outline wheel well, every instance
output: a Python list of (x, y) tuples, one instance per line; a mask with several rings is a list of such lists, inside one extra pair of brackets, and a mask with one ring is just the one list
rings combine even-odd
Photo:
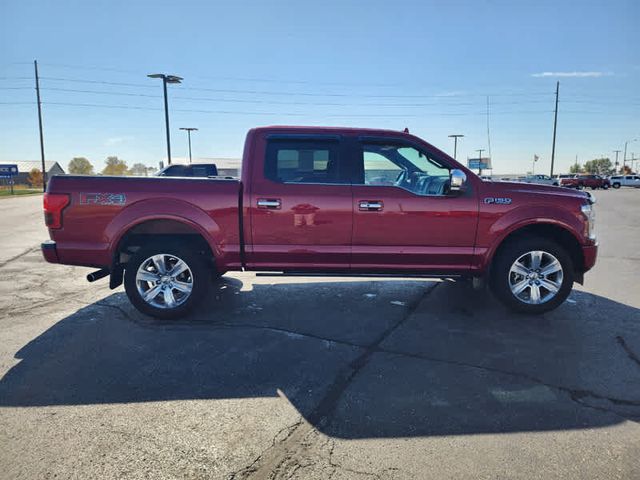
[(564, 228), (553, 224), (534, 224), (523, 227), (512, 232), (503, 239), (493, 255), (493, 259), (497, 258), (501, 251), (507, 245), (512, 242), (516, 241), (520, 238), (536, 236), (553, 240), (565, 249), (570, 256), (572, 260), (576, 274), (579, 282), (583, 271), (584, 262), (584, 258), (581, 246), (579, 242), (571, 232)]
[(168, 241), (178, 243), (182, 245), (187, 244), (195, 250), (208, 257), (213, 261), (214, 256), (209, 244), (205, 238), (195, 229), (189, 225), (176, 220), (166, 219), (150, 220), (139, 224), (133, 227), (126, 232), (119, 241), (117, 247), (114, 252), (114, 269), (125, 265), (130, 257), (141, 247), (151, 242), (157, 242)]

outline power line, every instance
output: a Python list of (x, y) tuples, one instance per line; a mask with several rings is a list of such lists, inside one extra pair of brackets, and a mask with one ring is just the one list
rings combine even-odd
[[(181, 88), (182, 90), (205, 91), (219, 93), (236, 93), (258, 95), (297, 96), (320, 97), (337, 97), (342, 98), (346, 97), (367, 98), (438, 98), (469, 97), (484, 97), (484, 94), (480, 94), (438, 95), (402, 95), (396, 94), (392, 95), (370, 94), (335, 93), (301, 92), (262, 90), (254, 90), (217, 88), (191, 87), (186, 86)], [(114, 82), (99, 80), (94, 80), (78, 79), (59, 77), (41, 77), (41, 79), (52, 81), (63, 81), (76, 83), (97, 84), (116, 86), (123, 86), (141, 88), (149, 88), (153, 86), (146, 84), (119, 82)], [(495, 96), (548, 96), (553, 95), (549, 92), (531, 92), (529, 93), (503, 93), (492, 95)]]
[[(187, 109), (173, 109), (171, 110), (176, 112), (197, 113), (228, 114), (251, 115), (272, 115), (305, 116), (342, 117), (346, 118), (354, 117), (399, 118), (407, 118), (411, 117), (422, 118), (425, 114), (404, 114), (406, 113), (393, 114), (312, 114), (297, 112), (243, 111), (227, 110)], [(162, 109), (158, 108), (127, 105), (116, 105), (85, 103), (59, 102), (52, 102), (46, 101), (42, 105), (69, 106), (79, 107), (102, 108), (125, 109), (136, 110), (157, 111)], [(485, 115), (485, 112), (439, 112), (432, 115), (453, 116), (472, 116)], [(536, 111), (492, 112), (495, 114), (516, 114), (527, 113), (525, 114), (553, 113), (553, 111), (543, 111), (539, 110)]]
[[(424, 103), (373, 103), (329, 102), (293, 101), (240, 99), (234, 98), (191, 97), (178, 95), (173, 97), (174, 99), (200, 101), (207, 101), (229, 103), (263, 104), (284, 105), (305, 105), (328, 106), (351, 106), (374, 107), (411, 107), (442, 106), (478, 106), (480, 102), (470, 102), (442, 103), (438, 102)], [(51, 87), (47, 87), (40, 90), (52, 91), (106, 95), (137, 97), (154, 98), (161, 98), (161, 95), (155, 95), (138, 93), (75, 89)], [(493, 105), (508, 105), (535, 104), (548, 103), (544, 101), (529, 100), (525, 101), (501, 102), (494, 102)]]

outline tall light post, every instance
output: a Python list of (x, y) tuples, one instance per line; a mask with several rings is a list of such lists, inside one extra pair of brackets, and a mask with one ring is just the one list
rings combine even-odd
[(623, 159), (623, 174), (626, 166), (626, 160), (627, 148), (628, 144), (637, 141), (637, 138), (631, 140), (627, 140), (625, 143)]
[(180, 130), (187, 131), (188, 137), (189, 158), (189, 162), (191, 165), (192, 161), (192, 157), (191, 140), (191, 132), (194, 131), (198, 131), (198, 128), (190, 127), (180, 127)]
[(465, 136), (461, 134), (451, 134), (453, 135), (448, 135), (449, 138), (454, 138), (454, 159), (457, 159), (457, 144), (458, 138), (462, 138)]
[(481, 176), (482, 174), (482, 152), (486, 150), (484, 149), (478, 149), (479, 157), (479, 164), (478, 168), (479, 170), (479, 174), (477, 175)]
[(177, 84), (182, 82), (182, 78), (174, 75), (158, 74), (149, 74), (148, 77), (151, 78), (161, 78), (163, 82), (164, 103), (165, 111), (165, 116), (167, 147), (167, 156), (168, 164), (171, 165), (171, 155), (170, 140), (169, 117), (168, 109), (167, 88), (167, 83)]

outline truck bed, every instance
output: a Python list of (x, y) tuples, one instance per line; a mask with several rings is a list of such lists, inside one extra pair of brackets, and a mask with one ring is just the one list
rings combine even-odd
[(81, 176), (66, 175), (51, 177), (47, 193), (70, 195), (70, 203), (64, 210), (62, 229), (50, 230), (50, 238), (57, 243), (57, 256), (60, 263), (106, 267), (112, 264), (112, 253), (121, 237), (132, 228), (143, 223), (150, 226), (145, 232), (153, 235), (153, 220), (160, 218), (174, 218), (193, 226), (194, 231), (210, 239), (212, 245), (222, 239), (221, 258), (232, 264), (239, 261), (240, 244), (239, 227), (239, 202), (241, 189), (239, 180), (226, 177), (206, 178), (151, 177)]

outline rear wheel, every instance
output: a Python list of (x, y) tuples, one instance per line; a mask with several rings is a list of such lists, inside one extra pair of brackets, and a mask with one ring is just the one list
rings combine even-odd
[(210, 283), (210, 275), (204, 258), (188, 248), (167, 243), (150, 246), (141, 248), (127, 263), (124, 281), (126, 293), (132, 303), (140, 312), (157, 318), (168, 319), (178, 318), (185, 315), (200, 302)]
[(609, 184), (603, 184), (602, 187), (605, 191), (606, 190), (609, 188)]
[(554, 242), (541, 238), (531, 238), (513, 241), (502, 249), (495, 261), (492, 269), (491, 286), (494, 293), (508, 307), (517, 312), (535, 314), (547, 312), (559, 306), (567, 297), (571, 291), (574, 279), (574, 272), (571, 258), (563, 248)]

